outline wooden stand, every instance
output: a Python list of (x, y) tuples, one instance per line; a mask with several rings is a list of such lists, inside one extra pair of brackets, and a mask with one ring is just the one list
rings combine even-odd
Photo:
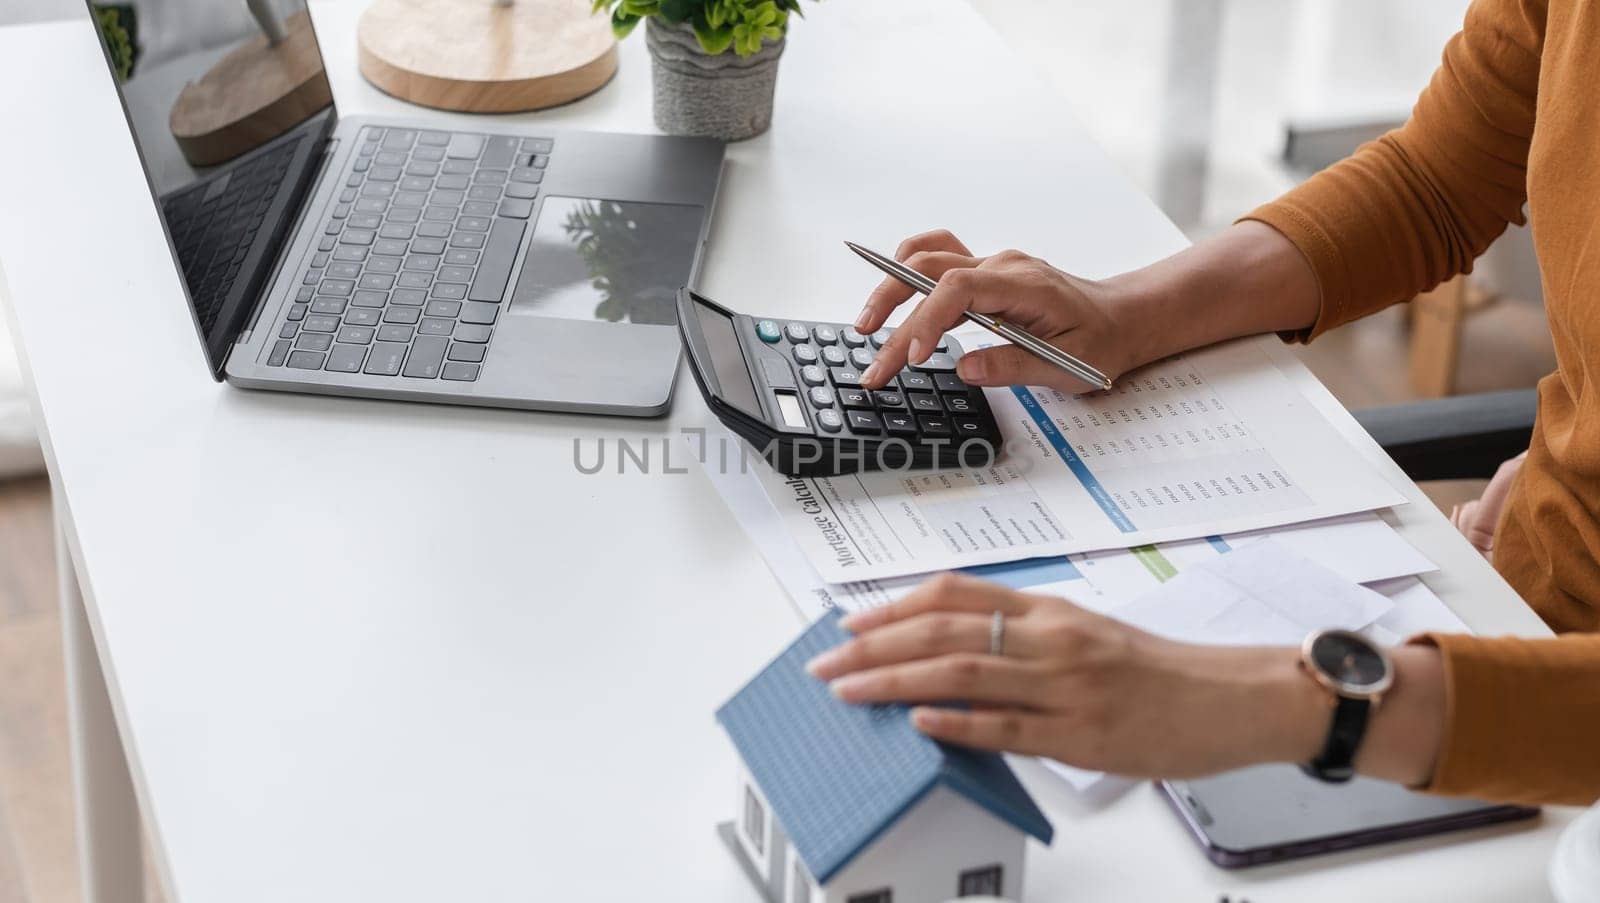
[(185, 158), (194, 166), (212, 165), (233, 158), (281, 134), (331, 104), (332, 96), (306, 11), (300, 11), (283, 21), (283, 40), (273, 44), (265, 34), (252, 39), (228, 54), (199, 80), (185, 85), (170, 111), (169, 126)]
[(422, 106), (466, 112), (514, 112), (545, 108), (578, 99), (602, 87), (617, 70), (617, 55), (607, 16), (592, 14), (590, 0), (522, 0), (499, 6), (487, 0), (375, 0), (362, 15), (358, 29), (360, 72), (383, 92)]

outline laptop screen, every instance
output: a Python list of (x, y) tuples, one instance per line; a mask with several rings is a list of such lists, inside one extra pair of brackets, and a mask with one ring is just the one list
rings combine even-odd
[(90, 0), (90, 12), (99, 29), (111, 75), (117, 86), (215, 377), (219, 378), (228, 348), (249, 314), (313, 175), (325, 134), (334, 119), (331, 93), (304, 0), (252, 0), (232, 3), (161, 0), (103, 3)]

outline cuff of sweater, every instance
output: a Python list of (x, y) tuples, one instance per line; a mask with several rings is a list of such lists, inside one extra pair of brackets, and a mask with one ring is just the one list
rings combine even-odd
[[(1466, 789), (1480, 780), (1471, 761), (1482, 761), (1485, 744), (1494, 745), (1503, 740), (1504, 724), (1496, 725), (1498, 707), (1488, 704), (1494, 694), (1492, 672), (1475, 638), (1469, 635), (1424, 634), (1407, 640), (1409, 644), (1430, 645), (1439, 649), (1445, 674), (1446, 713), (1439, 751), (1431, 779), (1420, 790), (1447, 795), (1456, 792), (1471, 793)], [(1474, 703), (1467, 706), (1460, 704), (1463, 694)]]
[(1452, 634), (1424, 634), (1407, 642), (1435, 646), (1441, 654), (1445, 680), (1446, 714), (1435, 770), (1422, 791), (1451, 796), (1470, 796), (1510, 803), (1591, 803), (1600, 791), (1600, 758), (1593, 755), (1594, 725), (1600, 722), (1600, 692), (1591, 685), (1600, 666), (1600, 636), (1533, 640)]
[(1348, 320), (1343, 302), (1345, 296), (1342, 258), (1335, 244), (1325, 231), (1293, 204), (1292, 194), (1284, 198), (1258, 207), (1236, 222), (1254, 221), (1266, 224), (1285, 236), (1302, 254), (1312, 269), (1319, 288), (1319, 311), (1315, 321), (1309, 329), (1278, 333), (1285, 342), (1306, 343)]

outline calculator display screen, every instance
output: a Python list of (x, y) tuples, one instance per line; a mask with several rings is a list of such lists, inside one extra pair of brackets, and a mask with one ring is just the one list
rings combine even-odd
[(804, 428), (807, 424), (797, 395), (791, 391), (777, 391), (775, 395), (780, 416), (786, 426), (797, 428)]
[(734, 320), (701, 304), (695, 304), (700, 324), (711, 359), (711, 364), (724, 400), (755, 416), (761, 416), (761, 408), (757, 400), (755, 387), (738, 342)]

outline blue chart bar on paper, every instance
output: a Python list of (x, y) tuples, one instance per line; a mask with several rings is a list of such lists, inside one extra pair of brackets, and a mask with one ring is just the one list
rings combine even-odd
[(1056, 425), (1044, 411), (1033, 394), (1023, 386), (1011, 387), (1014, 394), (1067, 466), (1106, 515), (1122, 533), (1134, 532), (1136, 527), (1079, 457), (1062, 435)]
[(1231, 547), (1222, 536), (1215, 535), (1204, 537), (1219, 553), (1226, 553), (1231, 551)]
[(997, 583), (1012, 589), (1021, 590), (1045, 584), (1084, 579), (1082, 574), (1065, 556), (1031, 559), (962, 568), (960, 572)]

